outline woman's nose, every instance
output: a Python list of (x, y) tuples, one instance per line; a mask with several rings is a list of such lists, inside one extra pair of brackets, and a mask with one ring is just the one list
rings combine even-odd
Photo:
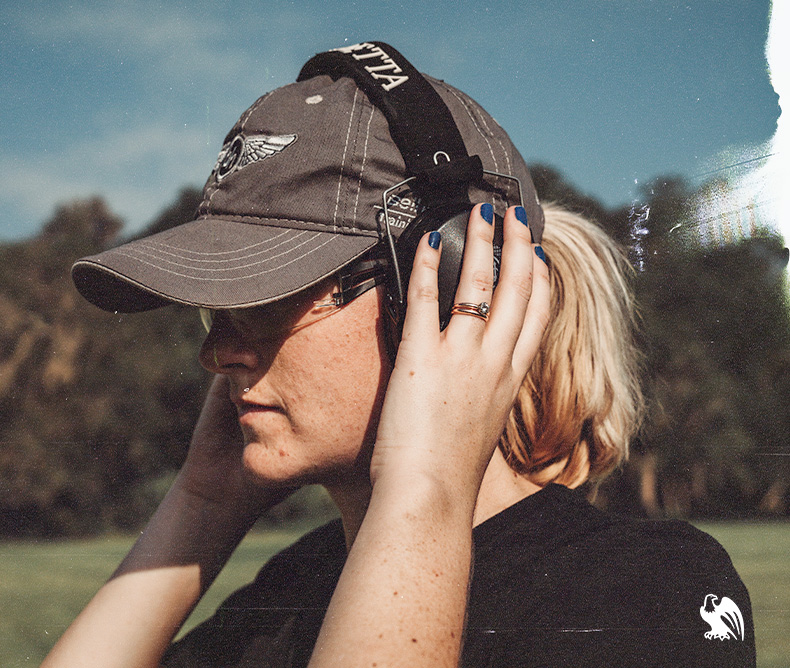
[(231, 374), (238, 370), (249, 370), (255, 368), (258, 363), (258, 355), (254, 349), (237, 330), (231, 321), (220, 313), (215, 317), (210, 330), (203, 343), (198, 356), (200, 364), (210, 372), (218, 374)]

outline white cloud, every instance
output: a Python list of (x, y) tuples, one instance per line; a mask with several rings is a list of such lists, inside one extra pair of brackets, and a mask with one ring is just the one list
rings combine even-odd
[[(33, 149), (28, 141), (23, 150), (15, 141), (0, 146), (0, 168), (5, 174), (0, 221), (0, 238), (34, 233), (30, 227), (46, 220), (58, 203), (80, 197), (100, 195), (127, 220), (128, 230), (137, 229), (158, 214), (184, 184), (202, 184), (212, 167), (223, 137), (239, 115), (258, 95), (291, 79), (298, 67), (300, 41), (290, 39), (293, 30), (305, 30), (313, 19), (302, 14), (301, 21), (292, 21), (291, 8), (274, 16), (257, 10), (242, 18), (228, 16), (216, 3), (183, 5), (145, 1), (132, 3), (33, 4), (3, 9), (3, 21), (21, 45), (16, 51), (21, 61), (34, 52), (61, 54), (62, 68), (35, 70), (35, 78), (22, 83), (64, 105), (54, 142), (42, 137)], [(118, 80), (74, 80), (74, 72), (96, 72), (102, 77), (107, 71), (120, 73)], [(95, 101), (87, 114), (69, 117), (69, 108), (86, 108), (77, 98), (90, 93)], [(28, 130), (18, 121), (22, 131), (35, 138), (41, 127), (31, 122)], [(96, 64), (107, 64), (109, 69), (97, 71)]]
[(125, 129), (118, 128), (111, 134), (75, 143), (65, 150), (53, 155), (46, 152), (23, 160), (8, 156), (0, 157), (0, 169), (6, 176), (6, 186), (0, 196), (2, 207), (25, 212), (42, 222), (51, 214), (57, 204), (77, 198), (98, 195), (105, 197), (111, 208), (127, 221), (127, 231), (137, 230), (156, 216), (174, 197), (179, 188), (187, 184), (202, 185), (213, 165), (214, 149), (207, 147), (199, 129), (177, 128), (162, 123)]

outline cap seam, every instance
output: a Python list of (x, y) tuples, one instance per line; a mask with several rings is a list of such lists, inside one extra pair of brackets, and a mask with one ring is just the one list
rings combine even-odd
[[(467, 96), (462, 92), (445, 85), (445, 89), (459, 101), (478, 132), (485, 142), (489, 149), (494, 166), (494, 171), (500, 172), (499, 162), (494, 149), (490, 140), (492, 138), (495, 140), (502, 152), (506, 165), (505, 174), (513, 174), (513, 165), (508, 151), (500, 136), (492, 129), (489, 126), (486, 116), (491, 116), (486, 113), (473, 113), (478, 110), (483, 111), (475, 101)], [(502, 198), (503, 205), (507, 206), (509, 199), (510, 189), (508, 185), (508, 198)], [(491, 117), (492, 122), (497, 122)]]
[[(237, 261), (259, 255), (265, 252), (269, 252), (290, 241), (296, 240), (303, 235), (311, 235), (310, 239), (323, 233), (317, 231), (301, 230), (295, 236), (289, 236), (286, 228), (282, 228), (283, 232), (270, 239), (256, 243), (238, 247), (230, 251), (213, 252), (199, 251), (181, 248), (170, 244), (142, 239), (136, 247), (142, 253), (151, 256), (158, 255), (200, 262), (226, 263), (230, 260)], [(209, 258), (222, 258), (220, 259), (207, 259)]]
[(336, 195), (336, 204), (333, 216), (333, 224), (337, 230), (338, 213), (340, 204), (343, 178), (345, 170), (346, 158), (348, 150), (350, 136), (353, 123), (354, 115), (356, 108), (356, 102), (360, 92), (358, 88), (356, 88), (354, 94), (344, 146), (343, 154), (340, 167)]
[[(280, 271), (285, 267), (302, 260), (312, 254), (319, 251), (338, 237), (334, 236), (325, 240), (318, 246), (286, 263), (277, 265), (252, 274), (248, 273), (242, 276), (222, 277), (214, 275), (210, 276), (198, 276), (173, 270), (152, 262), (154, 256), (142, 255), (134, 255), (128, 252), (119, 252), (118, 255), (129, 258), (152, 267), (163, 273), (198, 282), (225, 282), (247, 280), (276, 271)], [(228, 268), (226, 271), (242, 269), (254, 266), (259, 266), (264, 263), (254, 263), (240, 267)], [(194, 270), (198, 268), (173, 262), (168, 262), (176, 267)], [(223, 271), (219, 269), (214, 270), (203, 268), (199, 268), (202, 273)]]
[[(296, 219), (230, 214), (223, 214), (211, 213), (199, 216), (192, 222), (214, 219), (245, 224), (258, 225), (266, 222), (268, 227), (281, 227), (285, 229), (294, 229), (289, 223), (308, 226), (301, 229), (354, 236), (363, 236), (378, 237), (379, 233), (374, 230), (367, 230), (363, 228), (345, 228), (330, 224)], [(314, 228), (323, 228), (318, 231)]]
[(483, 130), (474, 115), (472, 114), (466, 101), (451, 88), (447, 91), (456, 98), (461, 104), (475, 128), (488, 147), (491, 158), (494, 164), (494, 170), (498, 172), (500, 170), (497, 158), (495, 154), (494, 149), (487, 135)]
[(372, 105), (370, 107), (370, 112), (366, 129), (364, 142), (364, 146), (361, 166), (360, 166), (356, 197), (355, 196), (352, 218), (355, 230), (356, 228), (357, 213), (363, 178), (363, 174), (365, 169), (372, 122), (375, 111)]
[(347, 179), (346, 194), (343, 198), (344, 205), (341, 220), (348, 225), (351, 230), (356, 229), (356, 220), (353, 214), (350, 210), (355, 185), (351, 177), (353, 173), (357, 173), (356, 186), (357, 194), (361, 185), (361, 166), (357, 170), (357, 158), (359, 154), (358, 149), (362, 132), (361, 129), (363, 124), (366, 96), (362, 95), (355, 124), (354, 140), (351, 142), (352, 152), (349, 161), (349, 178)]
[(477, 103), (466, 95), (459, 91), (456, 91), (456, 95), (466, 102), (466, 106), (469, 114), (480, 123), (488, 134), (484, 136), (494, 139), (502, 151), (506, 163), (506, 167), (504, 173), (511, 174), (513, 169), (509, 153), (499, 134), (494, 129), (489, 127), (488, 119), (490, 118), (492, 122), (496, 123), (495, 119), (488, 114), (481, 113), (481, 109)]
[(239, 122), (239, 125), (242, 131), (246, 131), (246, 123), (252, 115), (264, 101), (274, 94), (279, 89), (275, 89), (266, 93), (258, 98), (247, 110), (242, 116)]
[(363, 94), (360, 98), (360, 105), (354, 104), (354, 110), (356, 114), (356, 118), (352, 124), (354, 127), (353, 136), (354, 138), (350, 140), (351, 154), (348, 161), (348, 178), (346, 179), (345, 194), (341, 199), (343, 200), (343, 212), (339, 219), (345, 224), (350, 223), (353, 230), (356, 223), (353, 217), (349, 218), (349, 210), (353, 196), (355, 184), (353, 178), (353, 174), (357, 172), (356, 187), (358, 188), (360, 184), (359, 179), (359, 173), (356, 168), (357, 149), (359, 145), (360, 128), (362, 127), (362, 112), (365, 107), (364, 102), (367, 98)]

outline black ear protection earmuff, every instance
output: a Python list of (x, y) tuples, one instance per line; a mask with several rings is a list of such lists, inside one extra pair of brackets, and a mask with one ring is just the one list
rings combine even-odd
[[(392, 319), (396, 348), (405, 314), (407, 286), (417, 244), (426, 232), (439, 231), (442, 237), (442, 255), (439, 272), (439, 303), (441, 327), (447, 326), (460, 276), (467, 224), (472, 205), (469, 198), (469, 187), (473, 184), (483, 185), (484, 174), (513, 180), (518, 184), (519, 200), (523, 205), (521, 185), (516, 177), (484, 170), (479, 155), (470, 156), (450, 111), (432, 85), (395, 49), (383, 42), (369, 42), (320, 53), (306, 63), (299, 74), (298, 81), (324, 74), (333, 78), (350, 77), (387, 119), (392, 137), (403, 157), (408, 178), (384, 192), (382, 212), (379, 219), (383, 238), (389, 253), (387, 309)], [(419, 196), (422, 209), (396, 240), (393, 235), (389, 206), (390, 195), (407, 184)], [(502, 218), (497, 215), (494, 221), (494, 276), (496, 281), (502, 244)]]

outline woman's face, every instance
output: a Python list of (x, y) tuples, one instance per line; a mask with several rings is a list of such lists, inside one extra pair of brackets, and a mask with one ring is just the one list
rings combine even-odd
[[(266, 308), (217, 313), (200, 353), (200, 362), (208, 371), (227, 375), (230, 381), (230, 399), (236, 405), (245, 442), (244, 465), (264, 483), (280, 485), (319, 483), (333, 485), (367, 477), (369, 457), (389, 373), (378, 290), (370, 290), (340, 309), (316, 320), (310, 309), (313, 299), (320, 299), (333, 293), (334, 283), (326, 281), (312, 290), (308, 298), (278, 303), (275, 314)], [(296, 329), (287, 330), (271, 325), (274, 319)]]

